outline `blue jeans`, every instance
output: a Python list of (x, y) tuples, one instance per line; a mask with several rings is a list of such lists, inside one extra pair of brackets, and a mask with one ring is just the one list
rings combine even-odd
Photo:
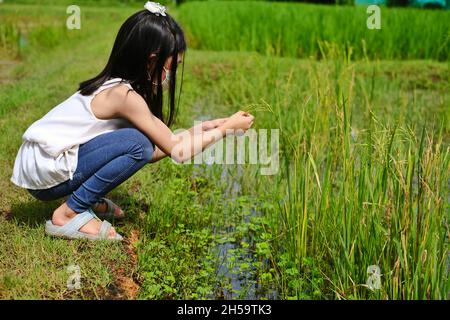
[(68, 180), (50, 188), (46, 189), (35, 190), (27, 189), (36, 199), (47, 201), (54, 200), (69, 195), (66, 203), (73, 210), (78, 213), (84, 212), (91, 207), (110, 191), (129, 178), (151, 160), (155, 147), (153, 143), (142, 132), (135, 128), (122, 128), (114, 131), (102, 134), (79, 146), (78, 155), (78, 164), (72, 180)]

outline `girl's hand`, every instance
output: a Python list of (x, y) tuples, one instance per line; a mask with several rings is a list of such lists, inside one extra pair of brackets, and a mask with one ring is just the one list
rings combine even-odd
[(217, 128), (227, 121), (230, 118), (219, 118), (213, 120), (205, 121), (202, 123), (203, 125), (202, 127), (203, 131), (207, 131), (212, 129)]
[(242, 111), (238, 111), (238, 112), (234, 114), (225, 121), (222, 125), (225, 129), (237, 130), (241, 130), (245, 132), (252, 126), (254, 118), (254, 116), (247, 112)]

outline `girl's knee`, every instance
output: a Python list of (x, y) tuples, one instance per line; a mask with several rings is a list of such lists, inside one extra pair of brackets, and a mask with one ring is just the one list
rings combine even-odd
[(153, 144), (147, 136), (139, 130), (135, 128), (127, 128), (123, 129), (127, 139), (131, 141), (132, 141), (138, 145), (141, 152), (141, 157), (143, 160), (150, 161), (152, 157), (154, 150)]

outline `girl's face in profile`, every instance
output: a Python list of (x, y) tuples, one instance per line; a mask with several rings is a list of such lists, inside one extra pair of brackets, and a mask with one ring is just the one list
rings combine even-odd
[[(164, 82), (166, 75), (166, 70), (170, 70), (172, 61), (172, 56), (170, 56), (166, 61), (166, 62), (163, 69), (162, 75), (162, 79)], [(183, 55), (184, 54), (180, 53), (178, 55), (177, 65), (181, 64), (183, 60)]]
[[(162, 78), (161, 78), (163, 82), (166, 81), (166, 75), (168, 70), (170, 70), (172, 62), (172, 56), (170, 56), (166, 61), (163, 67), (162, 76)], [(179, 53), (178, 56), (177, 64), (178, 64), (182, 63), (183, 59), (183, 53)], [(153, 57), (156, 55), (154, 54), (153, 54), (149, 57)]]

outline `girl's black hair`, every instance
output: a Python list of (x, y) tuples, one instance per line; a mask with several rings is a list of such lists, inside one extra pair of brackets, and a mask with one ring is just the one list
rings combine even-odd
[[(145, 9), (135, 13), (122, 24), (116, 38), (108, 61), (104, 69), (96, 76), (79, 84), (79, 90), (82, 95), (91, 95), (108, 79), (117, 77), (129, 81), (134, 90), (144, 98), (151, 112), (168, 126), (172, 124), (176, 116), (175, 99), (176, 75), (178, 56), (186, 51), (186, 43), (183, 31), (174, 19), (166, 12), (166, 16), (157, 16)], [(168, 122), (164, 121), (163, 111), (162, 78), (163, 63), (172, 55), (169, 84), (168, 88), (170, 97)], [(156, 95), (153, 91), (152, 81), (157, 81)], [(149, 65), (149, 58), (152, 53), (156, 54), (156, 59), (152, 59)], [(184, 67), (184, 58), (183, 63), (181, 83), (183, 79)]]

